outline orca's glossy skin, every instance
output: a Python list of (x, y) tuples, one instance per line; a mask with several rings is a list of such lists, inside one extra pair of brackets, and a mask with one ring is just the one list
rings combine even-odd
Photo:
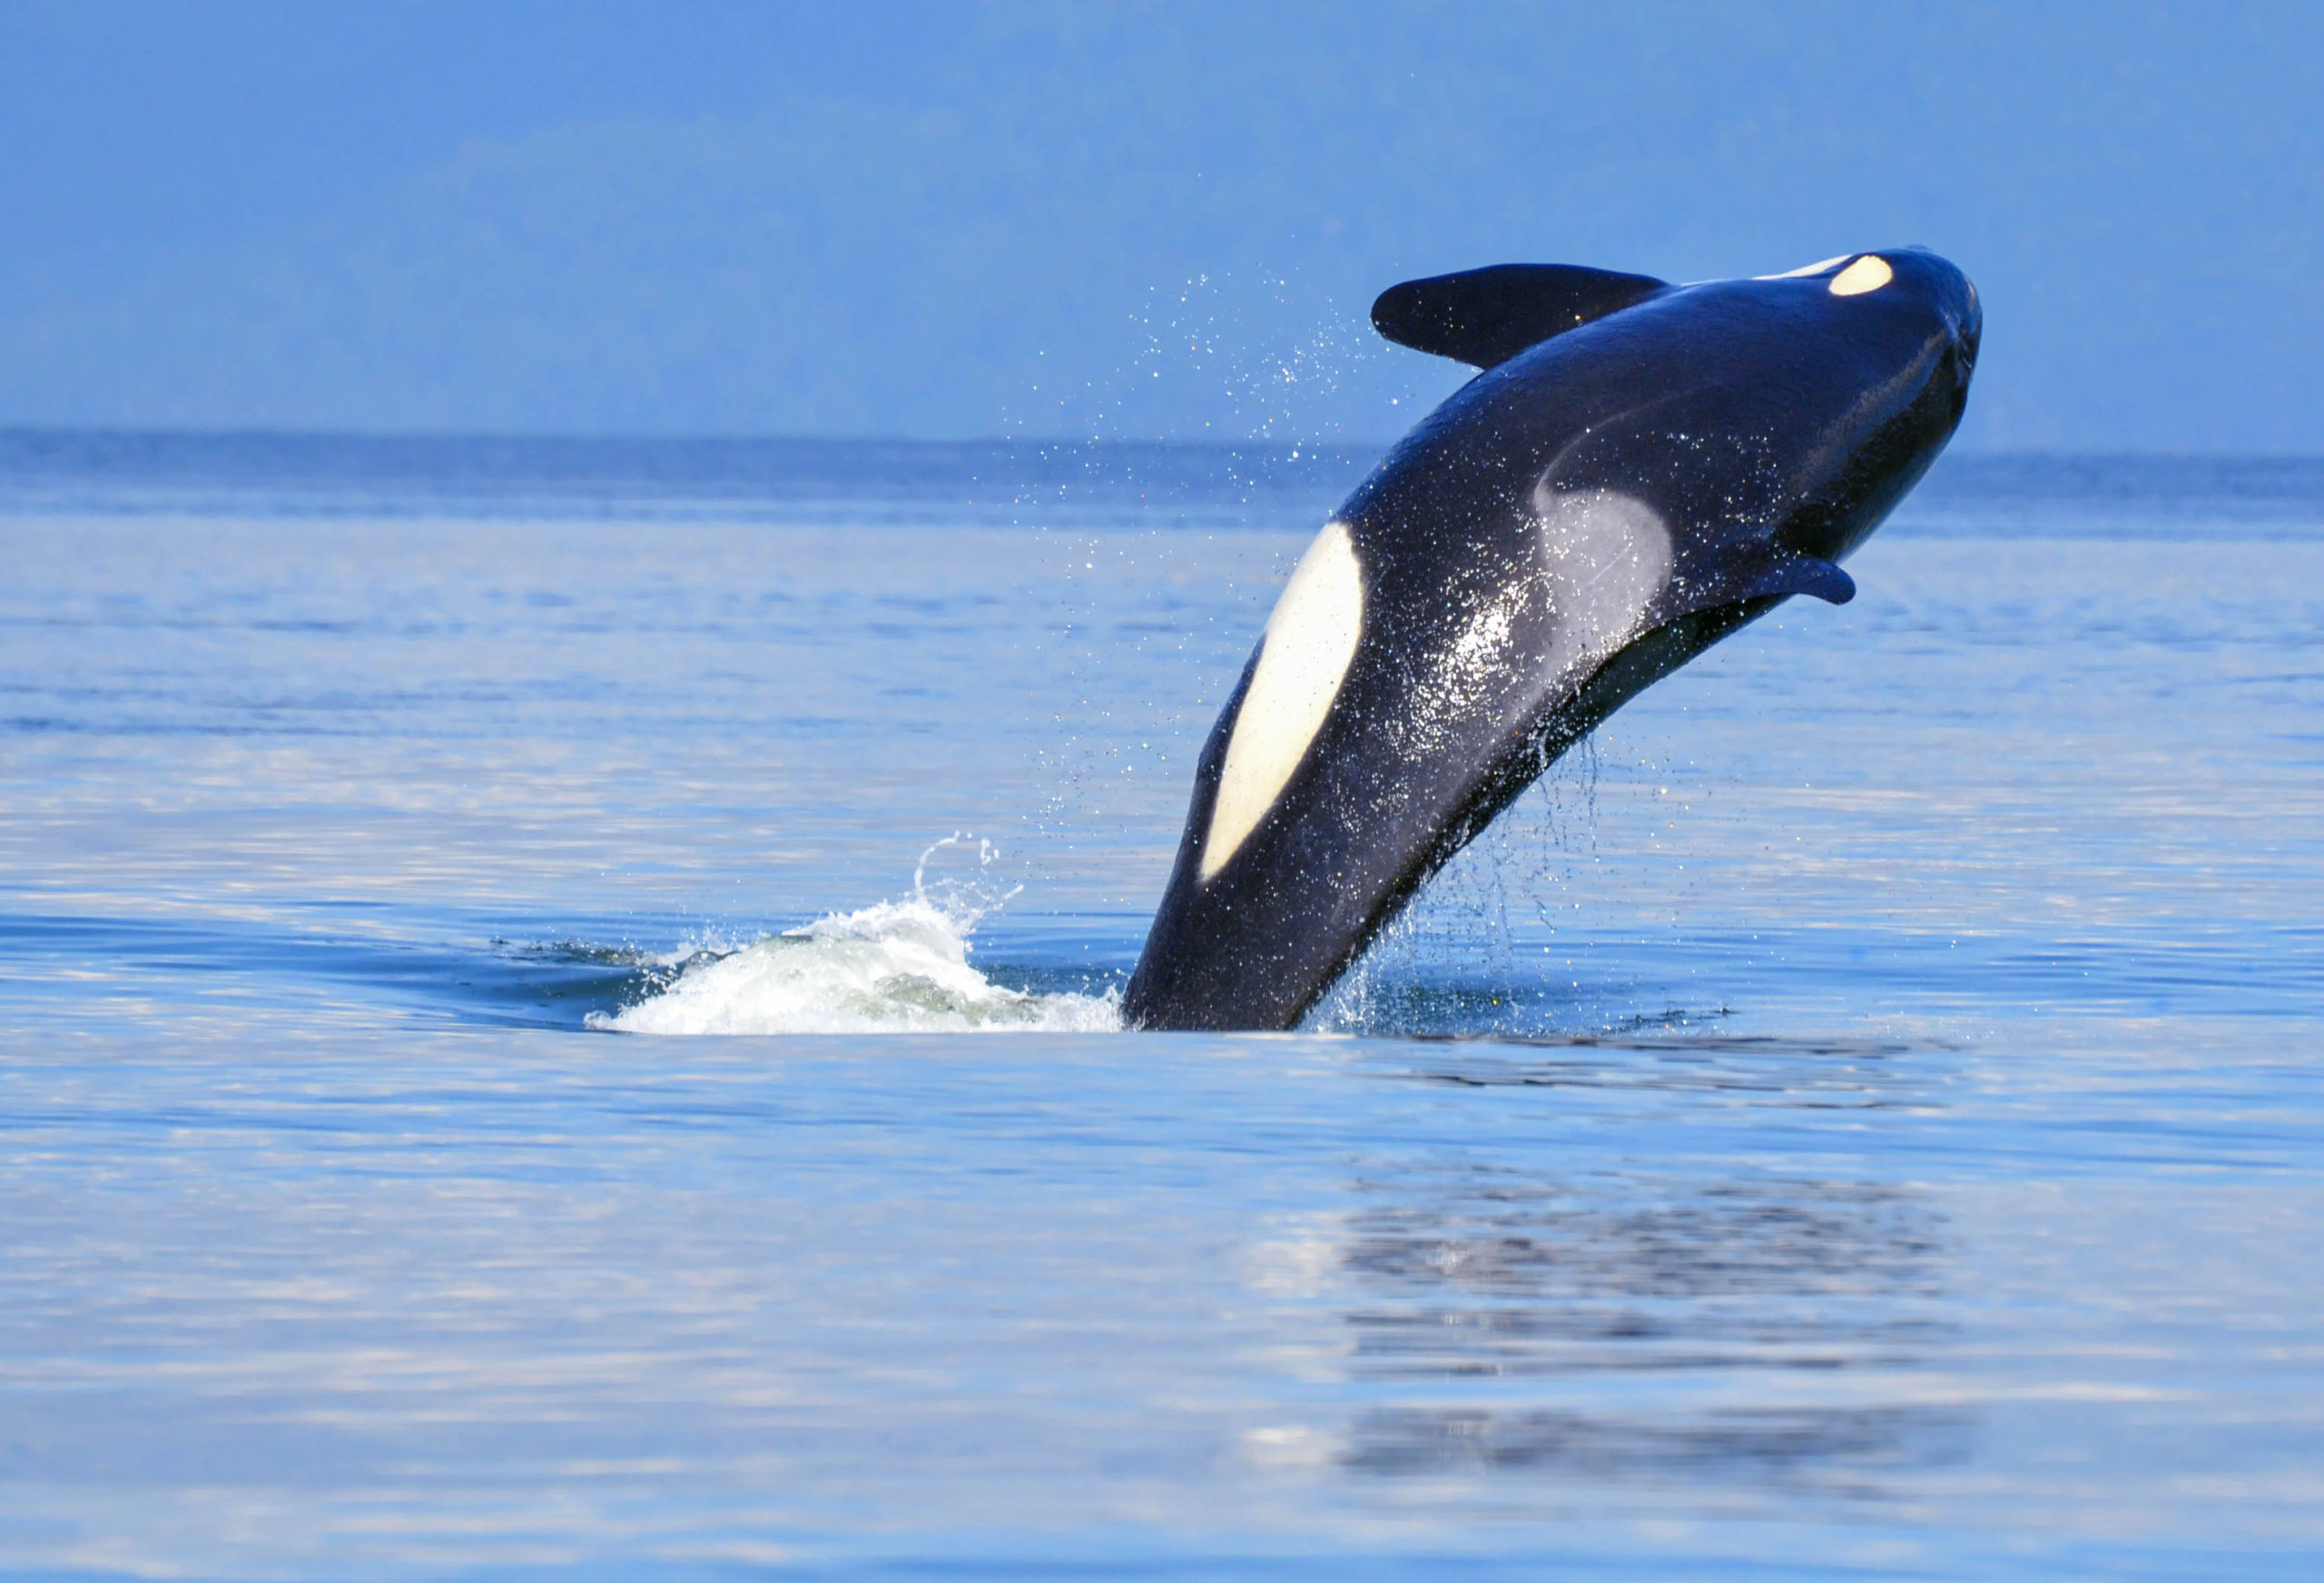
[[(1974, 288), (1945, 260), (1910, 249), (1847, 257), (1787, 277), (1671, 286), (1640, 277), (1551, 266), (1504, 266), (1392, 289), (1374, 314), (1391, 339), (1489, 365), (1394, 448), (1325, 527), (1324, 595), (1300, 595), (1304, 565), (1204, 750), (1177, 862), (1122, 1005), (1128, 1023), (1150, 1028), (1271, 1029), (1295, 1026), (1419, 887), (1565, 750), (1634, 693), (1796, 592), (1844, 602), (1854, 587), (1838, 565), (1924, 474), (1960, 421), (1982, 322)], [(1231, 746), (1277, 622), (1288, 623), (1282, 663), (1308, 693), (1273, 690), (1252, 719), (1278, 740)], [(1217, 818), (1230, 752), (1289, 768), (1236, 774), (1236, 812)]]

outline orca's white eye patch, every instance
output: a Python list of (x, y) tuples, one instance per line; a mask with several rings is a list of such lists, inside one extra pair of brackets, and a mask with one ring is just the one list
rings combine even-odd
[(1204, 881), (1214, 877), (1273, 807), (1329, 713), (1361, 636), (1364, 605), (1361, 569), (1345, 524), (1335, 519), (1325, 526), (1298, 563), (1267, 623), (1256, 663), (1230, 736), (1200, 866)]
[(1833, 278), (1827, 289), (1834, 295), (1848, 296), (1870, 292), (1888, 284), (1894, 278), (1893, 270), (1885, 260), (1876, 255), (1866, 254), (1861, 257)]

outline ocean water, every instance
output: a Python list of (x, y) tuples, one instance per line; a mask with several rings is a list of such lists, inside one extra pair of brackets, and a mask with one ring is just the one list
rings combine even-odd
[(1304, 540), (1372, 459), (1364, 451), (11, 435), (0, 453), (0, 1576), (32, 1578), (2303, 1578), (2324, 1556), (2324, 463), (1954, 457), (1854, 560), (1855, 604), (1787, 605), (1630, 705), (1466, 853), (1298, 1034), (1230, 1037), (1121, 1033), (1114, 1005), (1177, 841), (1193, 757)]

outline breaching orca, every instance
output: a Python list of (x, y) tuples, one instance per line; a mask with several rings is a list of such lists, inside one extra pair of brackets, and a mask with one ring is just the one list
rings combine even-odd
[(1149, 1028), (1284, 1029), (1305, 1014), (1419, 887), (1557, 758), (1625, 700), (1795, 593), (1845, 603), (1855, 585), (1840, 565), (1928, 468), (1962, 417), (1982, 327), (1975, 290), (1955, 266), (1925, 250), (1845, 255), (1780, 276), (1676, 286), (1648, 277), (1566, 266), (1504, 265), (1403, 283), (1379, 297), (1372, 319), (1386, 339), (1483, 369), (1393, 448), (1300, 558), (1201, 756), (1177, 862), (1122, 1004), (1127, 1023)]

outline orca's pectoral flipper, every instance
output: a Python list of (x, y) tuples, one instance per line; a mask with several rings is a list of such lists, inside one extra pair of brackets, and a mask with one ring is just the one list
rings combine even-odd
[(1656, 617), (1664, 622), (1743, 602), (1805, 595), (1838, 605), (1854, 599), (1857, 588), (1848, 573), (1830, 560), (1760, 543), (1737, 546), (1706, 569), (1699, 566), (1673, 579)]
[(1371, 311), (1374, 327), (1387, 340), (1487, 369), (1551, 337), (1620, 310), (1669, 289), (1668, 283), (1650, 277), (1567, 265), (1504, 264), (1403, 282), (1381, 293)]
[(1807, 595), (1838, 605), (1853, 600), (1857, 589), (1851, 576), (1837, 563), (1803, 554), (1792, 554), (1780, 556), (1774, 565), (1752, 580), (1746, 592), (1748, 596)]

